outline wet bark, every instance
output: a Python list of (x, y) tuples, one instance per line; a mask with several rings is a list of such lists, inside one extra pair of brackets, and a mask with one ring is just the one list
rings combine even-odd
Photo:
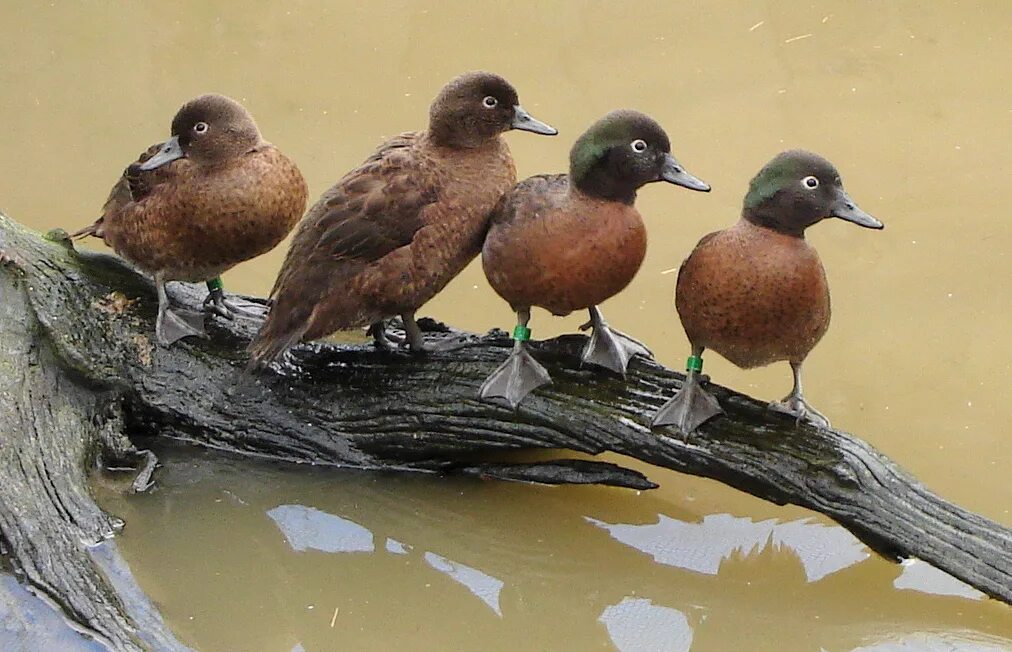
[[(41, 237), (0, 215), (0, 478), (0, 531), (11, 559), (27, 583), (57, 602), (70, 617), (101, 635), (114, 650), (181, 649), (126, 573), (118, 572), (114, 547), (97, 556), (88, 544), (110, 538), (118, 523), (95, 506), (85, 481), (90, 468), (134, 455), (131, 441), (156, 433), (204, 446), (295, 462), (472, 475), (552, 483), (594, 483), (645, 489), (656, 486), (638, 471), (594, 460), (561, 460), (532, 463), (498, 462), (504, 450), (567, 449), (589, 454), (613, 452), (686, 473), (708, 477), (779, 504), (794, 503), (826, 514), (891, 560), (917, 556), (996, 598), (1012, 604), (1012, 530), (942, 500), (870, 445), (847, 433), (795, 425), (793, 419), (767, 411), (765, 404), (722, 387), (711, 387), (728, 414), (708, 423), (688, 442), (672, 431), (650, 431), (648, 416), (679, 387), (683, 376), (645, 359), (633, 361), (627, 379), (578, 368), (583, 336), (569, 336), (534, 344), (535, 354), (549, 368), (555, 383), (537, 391), (516, 411), (476, 400), (479, 383), (504, 357), (511, 342), (495, 330), (456, 352), (421, 356), (373, 351), (371, 346), (306, 345), (296, 350), (283, 365), (256, 376), (246, 371), (245, 349), (255, 326), (249, 322), (208, 321), (210, 340), (189, 340), (167, 349), (152, 344), (156, 301), (153, 285), (113, 257), (76, 251), (60, 233)], [(177, 302), (198, 307), (204, 292), (178, 284), (170, 293)]]

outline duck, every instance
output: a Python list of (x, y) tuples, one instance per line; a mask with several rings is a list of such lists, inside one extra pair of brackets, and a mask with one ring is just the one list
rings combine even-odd
[(845, 190), (837, 168), (822, 156), (805, 150), (790, 150), (776, 155), (751, 179), (739, 221), (729, 228), (704, 235), (680, 267), (676, 281), (675, 306), (691, 348), (683, 387), (652, 416), (653, 427), (673, 425), (686, 435), (693, 433), (701, 424), (723, 412), (715, 398), (702, 387), (703, 351), (711, 349), (744, 370), (787, 360), (793, 372), (793, 390), (782, 401), (771, 403), (770, 408), (821, 428), (830, 428), (830, 421), (804, 398), (802, 383), (802, 363), (828, 330), (831, 315), (830, 294), (826, 274), (816, 249), (805, 239), (806, 229), (832, 217), (871, 229), (882, 230), (885, 224), (861, 209)]
[[(374, 153), (325, 192), (300, 221), (270, 296), (270, 309), (265, 322), (250, 346), (252, 367), (264, 368), (297, 343), (319, 339), (341, 330), (367, 326), (378, 349), (407, 348), (416, 353), (439, 350), (440, 345), (426, 345), (414, 313), (448, 284), (480, 251), (490, 212), (498, 200), (517, 180), (512, 156), (502, 134), (512, 129), (555, 136), (558, 130), (532, 117), (520, 104), (516, 89), (502, 76), (482, 70), (463, 74), (445, 84), (431, 104), (426, 130), (403, 133), (382, 143)], [(387, 319), (401, 317), (406, 336), (398, 339), (387, 332)]]
[(672, 154), (668, 135), (652, 117), (634, 110), (615, 110), (594, 123), (577, 139), (570, 152), (568, 174), (539, 175), (528, 178), (506, 193), (495, 207), (482, 251), (482, 267), (491, 286), (516, 314), (513, 349), (505, 361), (489, 375), (480, 388), (480, 398), (488, 400), (504, 399), (514, 410), (528, 393), (551, 381), (548, 372), (527, 350), (531, 309), (536, 306), (560, 317), (579, 310), (588, 310), (590, 321), (581, 328), (592, 332), (580, 360), (624, 375), (632, 355), (651, 355), (642, 343), (608, 326), (598, 305), (622, 291), (634, 278), (644, 259), (647, 242), (645, 223), (634, 205), (639, 188), (649, 183), (663, 181), (698, 191), (708, 192), (711, 186), (687, 172)]
[[(274, 248), (292, 229), (306, 208), (309, 189), (297, 165), (276, 147), (264, 140), (252, 116), (240, 103), (222, 94), (203, 94), (183, 104), (172, 119), (170, 139), (145, 150), (135, 162), (128, 166), (112, 189), (96, 222), (72, 234), (72, 238), (99, 237), (118, 255), (154, 279), (159, 300), (155, 332), (157, 343), (166, 347), (186, 336), (207, 337), (203, 322), (207, 312), (231, 319), (237, 316), (256, 316), (256, 312), (239, 306), (225, 297), (220, 275), (237, 264), (256, 257)], [(169, 281), (204, 282), (209, 291), (202, 313), (172, 306), (165, 288)]]

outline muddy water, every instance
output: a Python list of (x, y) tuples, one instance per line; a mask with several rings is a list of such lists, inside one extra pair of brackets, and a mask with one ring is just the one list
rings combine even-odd
[[(1012, 99), (1007, 80), (1012, 51), (1012, 6), (1005, 3), (768, 2), (637, 4), (440, 2), (431, 5), (303, 2), (223, 9), (202, 2), (96, 7), (4, 2), (0, 50), (0, 209), (39, 229), (82, 226), (95, 215), (118, 172), (144, 147), (163, 138), (178, 103), (211, 89), (242, 99), (267, 136), (299, 162), (315, 196), (364, 157), (382, 137), (423, 125), (428, 103), (442, 82), (465, 69), (499, 70), (516, 84), (525, 107), (563, 132), (555, 139), (509, 134), (521, 176), (564, 169), (569, 144), (590, 122), (613, 107), (639, 107), (666, 125), (681, 161), (715, 187), (709, 196), (660, 185), (643, 190), (638, 204), (651, 232), (648, 257), (635, 283), (603, 307), (612, 323), (649, 343), (660, 361), (679, 366), (688, 350), (670, 300), (674, 268), (702, 234), (735, 221), (748, 178), (776, 151), (801, 145), (836, 162), (854, 199), (888, 224), (882, 233), (839, 222), (821, 224), (809, 233), (827, 265), (835, 309), (833, 326), (806, 366), (806, 393), (839, 426), (861, 434), (949, 499), (1012, 526), (1010, 417), (1012, 224), (1005, 218), (1012, 161)], [(898, 567), (877, 559), (832, 524), (799, 508), (778, 508), (708, 481), (650, 469), (661, 489), (645, 494), (590, 488), (561, 489), (271, 468), (176, 454), (153, 495), (125, 499), (104, 494), (107, 506), (129, 521), (121, 543), (139, 578), (185, 641), (202, 650), (461, 649), (781, 650), (1004, 649), (1012, 646), (1012, 612), (918, 566)], [(423, 311), (472, 330), (511, 326), (511, 316), (473, 265)], [(716, 380), (770, 400), (790, 387), (787, 365), (743, 373), (711, 354), (706, 367)], [(228, 288), (265, 293), (283, 256), (283, 247), (226, 275)], [(538, 312), (531, 325), (537, 338), (573, 329), (583, 316), (560, 320)]]

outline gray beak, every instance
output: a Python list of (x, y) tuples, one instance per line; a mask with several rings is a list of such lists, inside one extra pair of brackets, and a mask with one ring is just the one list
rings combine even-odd
[(711, 189), (710, 185), (698, 178), (687, 172), (681, 164), (670, 154), (666, 154), (664, 164), (661, 172), (660, 179), (670, 183), (682, 186), (696, 191), (709, 192)]
[(558, 130), (534, 118), (518, 104), (514, 106), (514, 117), (511, 126), (514, 129), (522, 130), (545, 135), (558, 135)]
[(880, 229), (884, 229), (884, 224), (858, 207), (845, 191), (840, 190), (836, 200), (833, 204), (830, 211), (830, 216), (854, 223), (865, 228)]
[(174, 136), (164, 143), (159, 151), (153, 156), (139, 166), (139, 170), (148, 171), (153, 170), (177, 159), (186, 157), (178, 141), (178, 137)]

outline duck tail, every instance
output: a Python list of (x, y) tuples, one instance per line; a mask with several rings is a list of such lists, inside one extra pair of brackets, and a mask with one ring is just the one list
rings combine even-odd
[(309, 327), (309, 315), (296, 314), (289, 310), (285, 310), (283, 305), (279, 306), (276, 299), (263, 325), (248, 347), (250, 358), (247, 368), (253, 371), (257, 371), (265, 369), (273, 362), (280, 358), (284, 352), (301, 342)]
[(92, 224), (69, 235), (69, 237), (75, 240), (90, 236), (101, 238), (103, 238), (104, 234), (102, 229), (104, 217), (100, 217)]

